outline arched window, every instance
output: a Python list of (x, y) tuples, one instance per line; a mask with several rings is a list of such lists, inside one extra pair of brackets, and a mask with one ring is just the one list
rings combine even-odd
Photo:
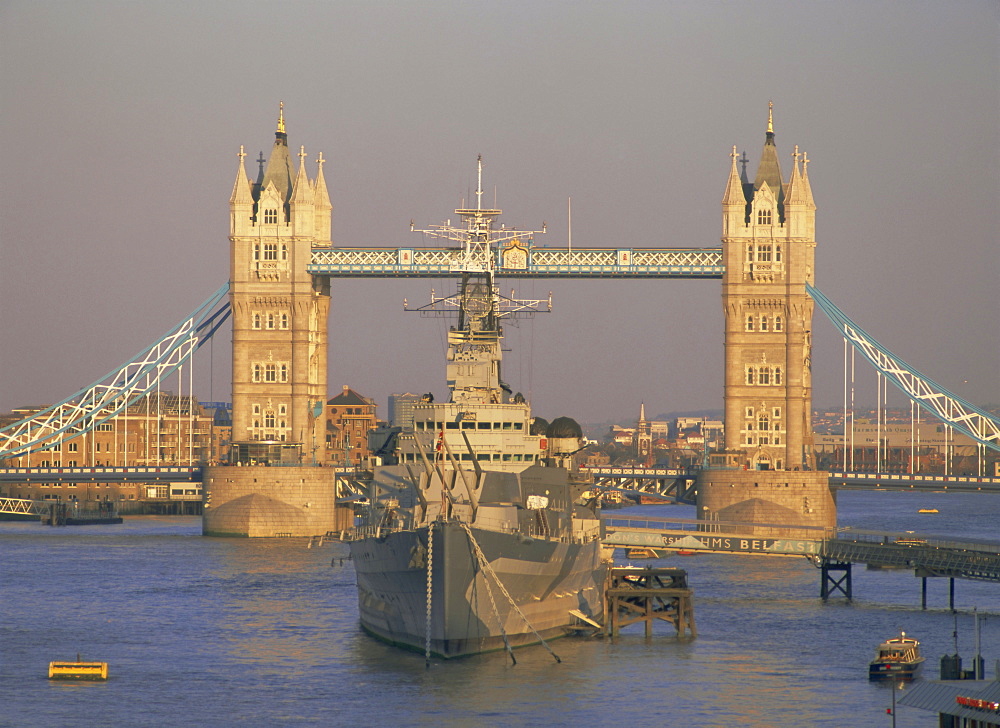
[(277, 224), (278, 218), (277, 209), (270, 208), (264, 210), (263, 215), (263, 220), (264, 224)]
[(277, 365), (270, 363), (265, 366), (265, 382), (273, 382), (277, 381)]
[(768, 225), (772, 224), (772, 211), (769, 209), (759, 209), (757, 213), (757, 224), (762, 225)]
[(747, 249), (747, 262), (753, 262), (754, 258), (754, 249), (753, 244), (748, 244)]
[(288, 249), (286, 244), (282, 244), (281, 249), (281, 260), (286, 261), (288, 258)]
[(758, 430), (765, 431), (769, 431), (770, 427), (769, 419), (767, 414), (761, 413), (758, 418)]
[(782, 385), (782, 371), (780, 367), (776, 367), (774, 370), (774, 385)]
[(782, 258), (782, 249), (780, 245), (775, 245), (775, 262), (781, 262)]
[(754, 367), (748, 367), (746, 371), (746, 385), (752, 385), (756, 383), (756, 373)]
[[(261, 367), (258, 363), (253, 366), (253, 382), (261, 382)], [(255, 408), (255, 413), (259, 413), (259, 409)]]
[(264, 424), (265, 428), (272, 429), (275, 427), (276, 418), (274, 412), (270, 410), (265, 412), (264, 420)]
[(280, 328), (284, 330), (288, 328), (288, 314), (283, 312), (280, 316)]
[(267, 329), (275, 329), (275, 318), (273, 313), (269, 312), (267, 315)]
[(286, 405), (282, 404), (279, 407), (279, 414), (283, 416), (287, 414), (287, 410)]
[(769, 325), (769, 316), (761, 316), (760, 323), (760, 329), (765, 332), (768, 331)]
[(754, 317), (752, 314), (748, 314), (746, 319), (746, 323), (745, 330), (748, 331), (755, 331), (755, 326)]
[(280, 382), (288, 382), (288, 366), (285, 364), (280, 364)]
[(253, 316), (253, 329), (261, 329), (261, 317), (259, 313), (255, 313)]
[(253, 427), (259, 429), (260, 425), (260, 421), (255, 419), (253, 422)]
[(272, 261), (277, 260), (278, 255), (277, 244), (275, 243), (264, 243), (264, 260), (270, 260)]
[(774, 331), (783, 331), (783, 326), (782, 318), (780, 315), (776, 315), (774, 321)]
[(759, 384), (764, 385), (770, 385), (770, 372), (769, 368), (765, 367), (761, 367), (759, 371)]
[(258, 243), (254, 245), (254, 260), (260, 260), (260, 244)]
[[(757, 260), (761, 262), (770, 262), (772, 259), (772, 246), (768, 244), (763, 245), (759, 245), (757, 251)], [(770, 216), (769, 218), (766, 224), (770, 224)], [(769, 216), (771, 211), (767, 211)]]

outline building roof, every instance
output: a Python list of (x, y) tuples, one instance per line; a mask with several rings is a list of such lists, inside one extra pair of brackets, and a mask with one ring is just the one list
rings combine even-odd
[(327, 404), (334, 406), (373, 406), (372, 401), (354, 391), (347, 385), (343, 385), (343, 391), (336, 396), (328, 400)]
[(977, 720), (981, 726), (1000, 726), (1000, 712), (994, 709), (971, 707), (958, 703), (958, 697), (969, 698), (985, 701), (989, 703), (1000, 703), (1000, 681), (978, 681), (956, 680), (954, 681), (928, 681), (915, 684), (909, 687), (904, 695), (898, 700), (898, 704), (958, 717)]

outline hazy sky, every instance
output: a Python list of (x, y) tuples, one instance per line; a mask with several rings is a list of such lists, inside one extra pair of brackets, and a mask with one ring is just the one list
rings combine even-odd
[[(228, 279), (228, 204), (241, 143), (253, 154), (271, 147), (279, 99), (284, 101), (290, 147), (306, 146), (310, 176), (321, 150), (334, 208), (333, 242), (348, 246), (415, 246), (422, 241), (408, 229), (443, 222), (475, 186), (475, 156), (485, 156), (485, 188), (496, 193), (506, 224), (529, 229), (548, 223), (547, 245), (565, 246), (567, 197), (572, 197), (574, 247), (719, 247), (722, 199), (734, 143), (749, 153), (753, 172), (764, 140), (768, 100), (773, 100), (777, 141), (786, 179), (794, 145), (807, 152), (817, 211), (817, 286), (873, 336), (922, 372), (976, 404), (1000, 403), (1000, 48), (996, 0), (933, 0), (554, 2), (545, 0), (381, 2), (18, 2), (0, 2), (0, 129), (5, 147), (0, 178), (1, 409), (60, 400), (107, 373), (165, 333)], [(554, 312), (508, 330), (504, 378), (532, 397), (536, 414), (591, 422), (634, 418), (643, 399), (648, 414), (722, 406), (723, 331), (720, 281), (555, 281), (517, 283), (522, 296), (554, 296)], [(347, 384), (378, 401), (380, 416), (392, 391), (445, 393), (441, 323), (402, 312), (402, 300), (423, 301), (442, 280), (334, 280), (330, 325), (330, 393)], [(839, 406), (843, 392), (842, 340), (817, 310), (814, 358), (815, 405)], [(196, 389), (201, 399), (229, 399), (228, 330), (199, 362)], [(858, 400), (874, 402), (875, 376), (859, 376)]]

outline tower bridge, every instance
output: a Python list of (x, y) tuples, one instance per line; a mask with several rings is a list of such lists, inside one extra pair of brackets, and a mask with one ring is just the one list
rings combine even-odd
[[(829, 472), (815, 470), (812, 424), (812, 332), (814, 307), (817, 303), (845, 337), (872, 365), (928, 412), (989, 448), (1000, 449), (1000, 421), (941, 388), (887, 351), (843, 314), (815, 288), (815, 205), (810, 184), (808, 156), (794, 147), (789, 177), (782, 176), (771, 109), (756, 175), (751, 181), (734, 148), (722, 199), (721, 247), (553, 247), (536, 245), (535, 232), (491, 227), (501, 210), (457, 210), (480, 227), (481, 237), (456, 247), (338, 247), (331, 239), (332, 206), (325, 180), (323, 153), (317, 156), (315, 176), (308, 176), (304, 146), (293, 163), (282, 107), (270, 156), (254, 182), (247, 176), (242, 146), (230, 200), (230, 280), (191, 317), (135, 360), (60, 404), (0, 430), (0, 460), (44, 451), (102, 425), (140, 399), (178, 368), (232, 315), (232, 461), (241, 465), (204, 466), (205, 532), (240, 535), (317, 534), (336, 529), (350, 514), (335, 507), (332, 468), (310, 467), (325, 461), (326, 435), (322, 408), (327, 399), (330, 287), (335, 278), (460, 277), (463, 271), (490, 270), (505, 278), (720, 278), (724, 316), (724, 377), (725, 445), (698, 474), (696, 486), (699, 518), (784, 523), (808, 527), (835, 526), (836, 511)], [(443, 227), (424, 232), (443, 237)]]

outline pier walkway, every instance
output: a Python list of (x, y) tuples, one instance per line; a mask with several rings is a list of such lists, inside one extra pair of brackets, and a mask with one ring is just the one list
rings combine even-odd
[(818, 564), (863, 564), (876, 568), (912, 568), (918, 577), (943, 577), (1000, 582), (1000, 542), (894, 532), (808, 527), (796, 527), (792, 537), (788, 525), (707, 521), (650, 517), (644, 518), (604, 516), (604, 545), (626, 548), (641, 548), (698, 553), (750, 554), (776, 556), (806, 556)]

